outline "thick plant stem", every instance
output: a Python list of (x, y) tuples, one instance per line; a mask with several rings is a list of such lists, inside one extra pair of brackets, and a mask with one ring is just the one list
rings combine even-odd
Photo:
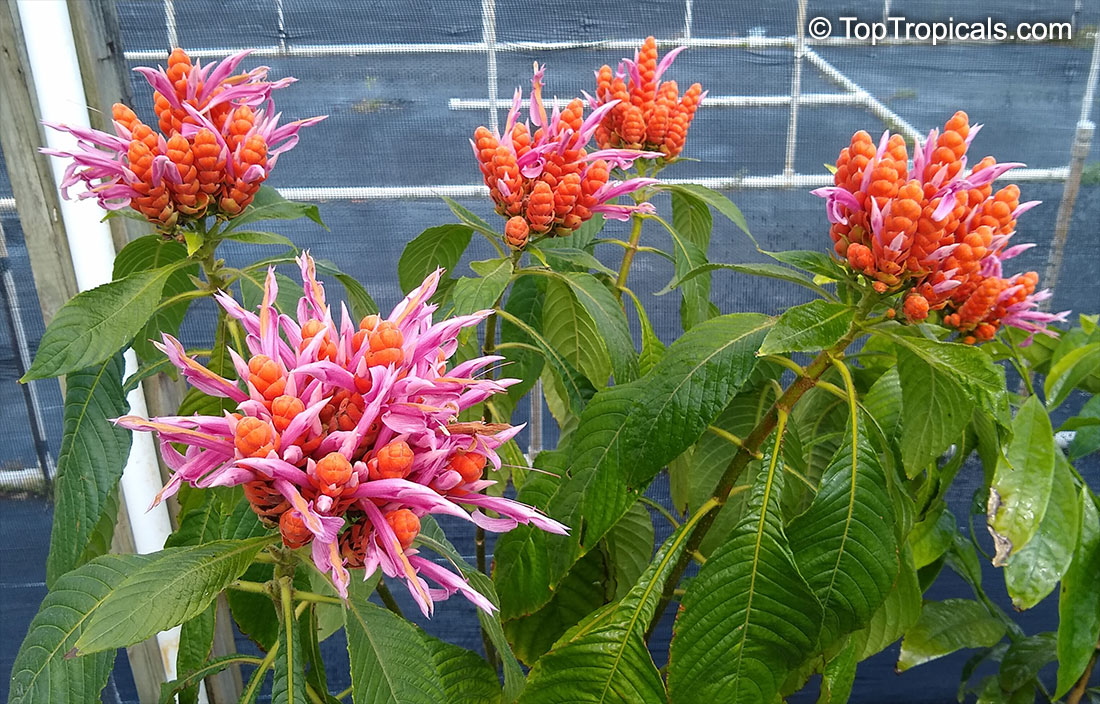
[(1091, 676), (1100, 654), (1100, 643), (1098, 643), (1083, 673), (1068, 694), (1066, 700), (1066, 704), (1079, 704), (1083, 697), (1088, 687)]
[[(761, 446), (775, 428), (781, 416), (786, 416), (807, 391), (813, 388), (836, 357), (841, 357), (846, 349), (860, 333), (862, 325), (877, 298), (868, 293), (860, 302), (853, 321), (846, 334), (832, 347), (819, 353), (804, 370), (776, 400), (750, 433), (743, 439), (737, 452), (725, 471), (713, 495), (719, 507), (723, 506), (730, 496), (735, 483), (751, 460), (759, 456)], [(667, 582), (657, 609), (646, 633), (649, 637), (671, 600), (673, 593), (690, 561), (692, 555), (699, 547), (719, 512), (715, 510), (703, 517), (694, 531), (684, 553), (677, 563)]]
[(622, 296), (622, 291), (625, 286), (633, 259), (638, 249), (643, 223), (643, 218), (635, 214), (632, 218), (633, 223), (628, 245), (625, 249), (616, 282), (615, 291), (617, 297), (621, 302)]

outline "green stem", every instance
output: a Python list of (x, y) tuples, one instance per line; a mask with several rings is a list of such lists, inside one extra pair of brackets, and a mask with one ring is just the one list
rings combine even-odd
[(377, 584), (376, 590), (384, 605), (391, 611), (398, 616), (403, 618), (403, 612), (382, 578), (380, 577)]
[[(804, 394), (815, 386), (818, 379), (828, 368), (835, 357), (840, 357), (862, 330), (862, 326), (877, 299), (877, 295), (867, 292), (859, 303), (848, 331), (836, 344), (820, 353), (806, 366), (802, 375), (795, 379), (777, 399), (744, 440), (728, 466), (713, 494), (713, 499), (721, 506), (728, 500), (735, 483), (751, 460), (760, 455), (760, 448), (781, 420), (785, 419)], [(656, 611), (647, 631), (647, 637), (651, 634), (671, 600), (672, 595), (691, 559), (691, 553), (697, 550), (712, 525), (718, 512), (714, 511), (703, 517), (691, 537), (687, 548), (675, 566), (667, 582)]]
[(659, 503), (645, 496), (640, 496), (639, 501), (660, 513), (670, 524), (674, 529), (679, 528), (680, 524), (673, 514), (669, 510)]
[(242, 696), (240, 701), (254, 701), (259, 688), (262, 683), (267, 670), (272, 665), (281, 645), (277, 640), (268, 652), (253, 674), (245, 691)]
[[(337, 605), (341, 605), (345, 603), (340, 598), (296, 589), (292, 591), (294, 599), (303, 602), (332, 604)], [(228, 588), (233, 590), (259, 594), (270, 595), (271, 591), (267, 584), (242, 580), (238, 580), (230, 584)]]
[(642, 230), (643, 220), (639, 215), (633, 215), (632, 218), (633, 223), (628, 245), (624, 252), (615, 286), (615, 292), (617, 297), (621, 302), (622, 290), (626, 284), (630, 268), (638, 247)]
[[(294, 633), (293, 626), (295, 617), (293, 603), (294, 591), (291, 576), (284, 576), (279, 579), (279, 593), (284, 632), (287, 636), (285, 641), (287, 646), (286, 658), (289, 664), (294, 662), (293, 654), (294, 640), (290, 635)], [(286, 684), (288, 692), (294, 692), (294, 666), (287, 666), (286, 676), (287, 680)]]
[(354, 688), (350, 686), (338, 694), (334, 695), (336, 699), (343, 699), (350, 695)]

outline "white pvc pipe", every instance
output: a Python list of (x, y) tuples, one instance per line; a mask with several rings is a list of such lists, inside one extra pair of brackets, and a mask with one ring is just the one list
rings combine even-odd
[[(41, 116), (46, 121), (90, 128), (86, 99), (67, 6), (63, 0), (16, 0)], [(160, 550), (171, 531), (169, 515), (165, 504), (146, 511), (162, 484), (152, 435), (134, 432), (130, 453), (121, 480), (136, 552), (143, 554)], [(60, 208), (78, 286), (81, 292), (111, 281), (115, 251), (108, 225), (101, 221), (102, 213), (93, 199), (82, 201), (60, 200)], [(175, 663), (179, 642), (179, 627), (157, 635), (165, 673), (170, 680), (176, 676)], [(131, 413), (148, 418), (143, 388), (140, 383), (127, 397)], [(56, 149), (73, 148), (76, 140), (69, 134), (46, 129), (47, 146)], [(50, 158), (54, 181), (60, 186), (66, 164), (62, 160)], [(126, 374), (132, 374), (138, 366), (133, 349), (125, 351)]]

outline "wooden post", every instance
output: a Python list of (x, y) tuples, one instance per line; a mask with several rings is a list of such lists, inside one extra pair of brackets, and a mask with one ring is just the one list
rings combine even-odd
[[(40, 121), (40, 114), (15, 0), (0, 0), (0, 140), (23, 232), (44, 321), (48, 323), (65, 302), (79, 291), (63, 222), (60, 216), (59, 197), (47, 158), (37, 151), (46, 142)], [(154, 638), (126, 649), (141, 702), (159, 700), (160, 685), (166, 678), (159, 647)], [(116, 527), (111, 548), (117, 552), (134, 552), (133, 536), (123, 510), (123, 518)]]

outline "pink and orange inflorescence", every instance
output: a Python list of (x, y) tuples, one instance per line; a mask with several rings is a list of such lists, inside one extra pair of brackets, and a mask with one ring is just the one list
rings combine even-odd
[(560, 535), (568, 529), (523, 503), (482, 493), (492, 482), (482, 476), (487, 463), (502, 465), (496, 450), (522, 428), (508, 425), (457, 421), (459, 413), (506, 389), (517, 380), (485, 378), (482, 373), (501, 357), (484, 356), (448, 367), (461, 329), (479, 324), (491, 311), (432, 322), (435, 306), (428, 304), (442, 272), (433, 273), (385, 318), (369, 314), (356, 325), (344, 309), (340, 324), (333, 319), (312, 260), (307, 253), (298, 259), (305, 291), (294, 317), (276, 312), (273, 304), (278, 288), (272, 270), (257, 314), (246, 310), (224, 292), (217, 295), (221, 306), (247, 331), (248, 360), (229, 350), (240, 382), (221, 377), (186, 354), (180, 342), (166, 334), (160, 346), (192, 386), (210, 395), (232, 400), (237, 409), (222, 416), (124, 417), (116, 421), (125, 428), (158, 433), (163, 458), (174, 473), (157, 500), (176, 492), (183, 482), (196, 487), (241, 486), (254, 511), (265, 523), (280, 530), (282, 541), (289, 549), (309, 546), (312, 559), (345, 597), (350, 568), (363, 568), (364, 578), (379, 569), (389, 577), (402, 579), (425, 615), (431, 615), (435, 602), (458, 592), (486, 611), (496, 608), (457, 573), (419, 555), (414, 543), (426, 514), (454, 515), (491, 531), (506, 531), (523, 522)]

